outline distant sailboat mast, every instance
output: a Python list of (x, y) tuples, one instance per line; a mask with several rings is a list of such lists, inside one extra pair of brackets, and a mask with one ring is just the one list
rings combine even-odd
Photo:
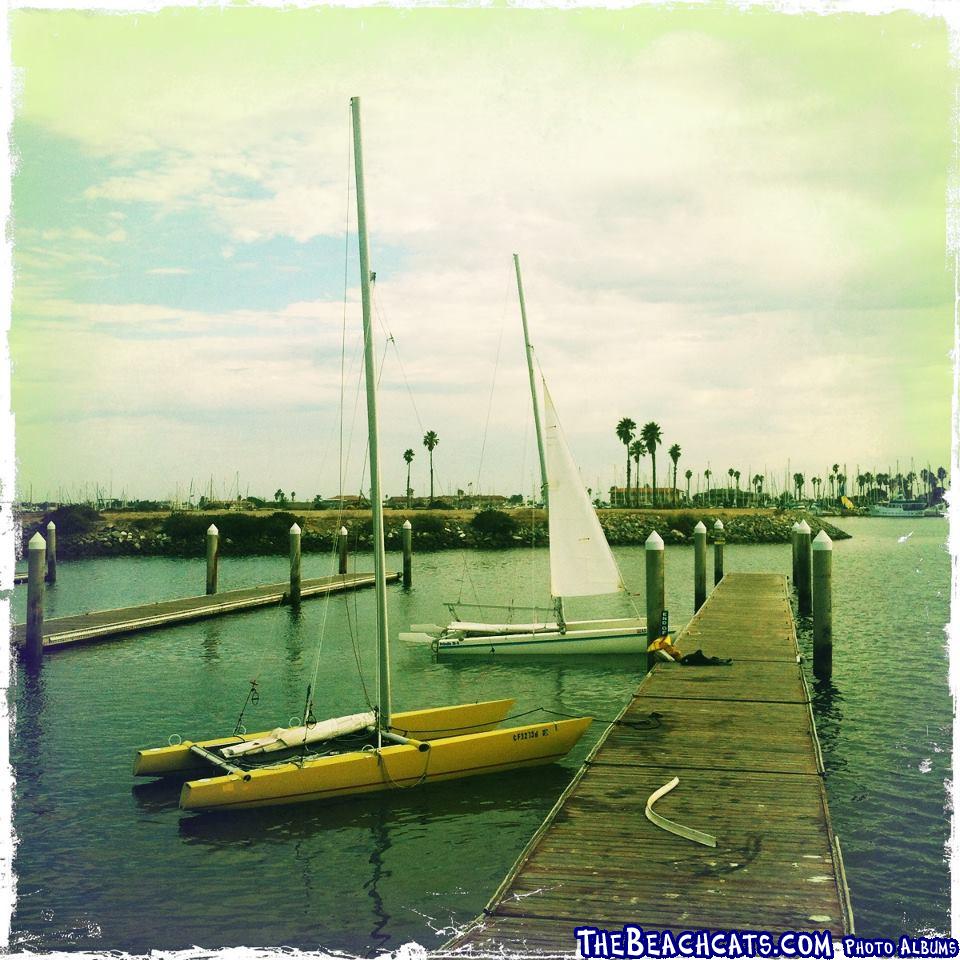
[(538, 448), (541, 478), (541, 495), (544, 508), (548, 509), (548, 489), (549, 485), (543, 439), (543, 435), (533, 367), (532, 350), (529, 338), (521, 274), (518, 254), (514, 254), (514, 259), (523, 330), (530, 389)]

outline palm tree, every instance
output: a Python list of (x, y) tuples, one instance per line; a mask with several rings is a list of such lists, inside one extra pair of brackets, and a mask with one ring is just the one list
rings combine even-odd
[(732, 468), (728, 468), (728, 478), (729, 478), (727, 491), (725, 499), (729, 504), (729, 495), (730, 489), (733, 483), (734, 472), (734, 468), (730, 467)]
[(274, 499), (281, 505), (283, 505), (287, 502), (287, 498), (283, 490), (278, 488), (274, 495)]
[(917, 476), (915, 472), (911, 470), (907, 474), (904, 479), (907, 486), (909, 499), (913, 500), (914, 492), (914, 484), (917, 480)]
[(634, 482), (635, 482), (635, 490), (634, 505), (639, 501), (639, 465), (641, 457), (646, 454), (646, 448), (643, 440), (634, 440), (629, 446), (628, 451), (634, 462), (636, 467)]
[(797, 493), (797, 499), (802, 500), (803, 489), (805, 481), (804, 475), (798, 472), (793, 475), (794, 486), (795, 486)]
[(429, 452), (430, 464), (430, 504), (432, 505), (434, 498), (434, 482), (433, 459), (433, 452), (439, 441), (438, 435), (432, 430), (426, 433), (423, 438), (423, 444)]
[(635, 436), (636, 424), (631, 418), (622, 418), (618, 423), (616, 427), (616, 435), (627, 449), (626, 497), (624, 503), (626, 504), (629, 500), (631, 481), (631, 459), (630, 446)]
[(936, 476), (940, 482), (941, 487), (946, 487), (944, 482), (947, 476), (947, 472), (943, 466), (939, 466), (936, 472)]
[(739, 504), (739, 484), (741, 476), (741, 472), (738, 470), (734, 470), (734, 476), (736, 483), (735, 502), (735, 506)]
[(693, 474), (692, 470), (688, 469), (685, 472), (685, 478), (687, 482), (686, 484), (687, 504), (691, 503), (690, 502), (690, 482)]
[(706, 479), (707, 487), (706, 494), (707, 492), (707, 500), (708, 504), (712, 504), (710, 493), (710, 479), (712, 475), (711, 470), (708, 468), (704, 470), (704, 475)]
[(676, 508), (677, 498), (677, 476), (678, 462), (682, 453), (680, 445), (675, 443), (668, 451), (670, 457), (673, 463), (673, 504)]
[(816, 500), (820, 500), (820, 491), (822, 483), (822, 478), (816, 476), (811, 478), (811, 482), (814, 488), (814, 495)]
[(410, 482), (410, 470), (412, 461), (415, 455), (413, 448), (409, 448), (404, 451), (403, 458), (407, 466), (406, 498), (407, 502), (407, 508), (410, 509), (411, 505), (411, 496), (412, 494)]
[(759, 503), (761, 496), (764, 479), (763, 475), (757, 473), (752, 479), (752, 484), (755, 488), (757, 500)]
[(831, 468), (832, 473), (831, 482), (831, 489), (834, 497), (837, 498), (840, 496), (839, 491), (839, 471), (840, 467), (838, 463), (834, 463)]
[(889, 499), (889, 490), (890, 478), (889, 474), (883, 473), (877, 473), (874, 478), (877, 485), (883, 491), (884, 499)]
[(872, 500), (874, 476), (870, 471), (863, 474), (864, 483), (867, 489), (867, 496), (868, 502)]
[(650, 421), (643, 426), (641, 434), (645, 446), (651, 457), (652, 467), (652, 495), (653, 505), (657, 504), (656, 459), (656, 448), (662, 441), (661, 428), (657, 423)]
[(845, 474), (839, 473), (837, 475), (837, 488), (838, 492), (837, 494), (838, 498), (842, 498), (845, 494), (845, 485), (847, 478)]

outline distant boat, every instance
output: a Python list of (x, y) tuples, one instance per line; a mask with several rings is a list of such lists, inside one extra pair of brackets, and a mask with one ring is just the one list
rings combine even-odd
[(512, 622), (516, 610), (537, 613), (539, 608), (500, 607), (506, 614), (503, 622), (476, 622), (458, 618), (457, 607), (479, 606), (481, 610), (496, 609), (497, 605), (448, 604), (455, 619), (443, 627), (431, 624), (415, 626), (400, 638), (414, 642), (430, 642), (437, 657), (501, 654), (526, 655), (583, 654), (645, 654), (648, 644), (646, 619), (642, 617), (567, 621), (564, 615), (563, 598), (620, 594), (626, 596), (623, 580), (562, 431), (546, 382), (542, 383), (545, 426), (541, 427), (518, 261), (515, 257), (531, 392), (545, 498), (549, 516), (549, 549), (553, 619), (530, 622)]
[(370, 277), (364, 200), (359, 98), (352, 99), (359, 234), (373, 531), (379, 676), (375, 706), (365, 712), (319, 721), (313, 718), (308, 686), (304, 720), (266, 732), (247, 734), (238, 721), (234, 734), (200, 742), (181, 742), (137, 752), (134, 775), (198, 777), (183, 784), (179, 805), (186, 810), (229, 810), (308, 801), (416, 786), (425, 783), (551, 763), (567, 754), (593, 721), (584, 717), (498, 729), (514, 701), (500, 700), (397, 713), (392, 712), (388, 635), (382, 497), (380, 488), (374, 348), (370, 306)]
[(891, 500), (871, 505), (868, 511), (868, 516), (879, 517), (907, 517), (911, 518), (922, 517), (940, 517), (945, 516), (944, 504), (940, 503), (932, 506), (923, 499), (908, 500), (899, 495)]

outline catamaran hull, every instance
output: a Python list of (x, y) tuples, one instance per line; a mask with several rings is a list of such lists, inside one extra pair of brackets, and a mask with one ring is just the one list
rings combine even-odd
[(413, 787), (423, 784), (547, 764), (564, 757), (592, 723), (589, 717), (431, 740), (429, 750), (422, 750), (416, 745), (399, 745), (295, 762), (186, 782), (181, 790), (180, 807), (189, 811), (232, 810), (312, 801)]
[(645, 653), (648, 645), (646, 621), (641, 619), (623, 619), (606, 621), (584, 621), (567, 623), (566, 632), (550, 631), (521, 634), (451, 637), (441, 637), (434, 640), (434, 651), (438, 659), (461, 656), (520, 655), (559, 655), (634, 654)]
[[(493, 729), (504, 720), (515, 701), (511, 699), (504, 699), (397, 713), (391, 718), (391, 730), (417, 740), (430, 742), (435, 739), (470, 732), (479, 732)], [(218, 738), (195, 742), (187, 741), (169, 746), (138, 751), (134, 763), (134, 776), (181, 777), (209, 770), (209, 764), (190, 749), (195, 745), (207, 750), (213, 750), (230, 745), (259, 739), (269, 734), (262, 732)]]

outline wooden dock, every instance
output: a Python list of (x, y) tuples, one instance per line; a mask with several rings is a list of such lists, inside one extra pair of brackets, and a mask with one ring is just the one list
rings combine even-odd
[[(284, 582), (196, 597), (178, 599), (112, 610), (94, 612), (43, 621), (43, 644), (45, 650), (54, 649), (80, 642), (125, 636), (146, 630), (178, 625), (182, 623), (283, 603), (286, 598), (290, 583)], [(331, 576), (302, 580), (301, 599), (372, 586), (374, 574), (362, 573)], [(19, 646), (24, 645), (25, 625), (19, 624), (14, 627), (14, 643)], [(387, 574), (387, 582), (399, 580), (399, 573)]]
[[(654, 712), (661, 714), (658, 729), (610, 726), (477, 920), (438, 951), (438, 956), (575, 955), (574, 927), (591, 926), (618, 931), (626, 923), (657, 930), (739, 929), (770, 932), (828, 930), (836, 937), (854, 931), (839, 845), (832, 830), (822, 775), (823, 765), (798, 650), (785, 576), (761, 574), (728, 574), (675, 641), (684, 654), (700, 649), (708, 656), (734, 659), (731, 666), (692, 666), (658, 663), (643, 681), (619, 719), (642, 721)], [(656, 803), (656, 813), (716, 837), (716, 848), (699, 845), (657, 827), (643, 815), (648, 796), (676, 776), (680, 784)]]

